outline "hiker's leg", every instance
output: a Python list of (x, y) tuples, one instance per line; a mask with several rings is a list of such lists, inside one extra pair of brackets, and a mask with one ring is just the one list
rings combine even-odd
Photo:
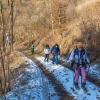
[(79, 73), (79, 68), (77, 68), (75, 69), (74, 80), (74, 84), (77, 85), (78, 85)]
[(55, 54), (54, 61), (55, 65), (57, 62), (57, 58)]
[(59, 61), (58, 55), (57, 56), (57, 65)]
[(48, 58), (48, 54), (46, 54), (46, 62)]
[(82, 80), (82, 85), (85, 85), (86, 83), (86, 71), (85, 67), (82, 67), (81, 69), (81, 73), (82, 77), (81, 75), (82, 79), (81, 82)]
[(55, 61), (55, 55), (53, 53), (53, 62), (52, 62), (54, 65)]
[(56, 55), (55, 58), (55, 63), (58, 64), (58, 55)]
[(32, 47), (31, 53), (32, 51), (32, 56), (34, 53), (34, 49)]
[(44, 61), (46, 61), (46, 55), (45, 53)]
[(47, 63), (49, 59), (49, 54), (47, 54)]

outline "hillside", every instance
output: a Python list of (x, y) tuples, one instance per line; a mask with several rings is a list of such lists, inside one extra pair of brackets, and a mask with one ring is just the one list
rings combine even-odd
[[(100, 0), (0, 0), (0, 100), (92, 100), (90, 99), (96, 100), (100, 100)], [(75, 44), (80, 40), (83, 42), (86, 49), (87, 49), (88, 53), (84, 51), (80, 43), (78, 45), (78, 49), (81, 52), (77, 52), (76, 48), (71, 54), (71, 57), (69, 57), (71, 50), (77, 45)], [(60, 48), (55, 48), (51, 50), (51, 49), (54, 44), (59, 44)], [(48, 46), (48, 48), (44, 49), (45, 44), (50, 44), (50, 50)], [(34, 50), (31, 48), (34, 47)], [(90, 58), (90, 63), (89, 61)]]
[(100, 58), (99, 54), (96, 53), (99, 51), (100, 51), (100, 40), (99, 42), (100, 34), (100, 0), (54, 0), (15, 0), (14, 5), (14, 47), (18, 49), (18, 48), (21, 49), (26, 48), (31, 46), (32, 42), (34, 42), (34, 44), (38, 52), (40, 52), (43, 50), (43, 46), (48, 43), (51, 46), (57, 43), (60, 45), (61, 50), (61, 54), (65, 54), (70, 52), (76, 39), (83, 39), (87, 45), (87, 49), (88, 48), (91, 55), (93, 55), (93, 57), (91, 58), (95, 59), (95, 60)]

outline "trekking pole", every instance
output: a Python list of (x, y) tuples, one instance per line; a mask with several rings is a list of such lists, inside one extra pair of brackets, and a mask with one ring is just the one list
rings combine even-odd
[(87, 75), (89, 74), (90, 66), (90, 64), (88, 64)]
[(73, 71), (74, 69), (73, 76), (73, 91), (75, 91), (74, 80), (75, 73), (75, 69), (73, 68), (72, 64), (71, 64)]

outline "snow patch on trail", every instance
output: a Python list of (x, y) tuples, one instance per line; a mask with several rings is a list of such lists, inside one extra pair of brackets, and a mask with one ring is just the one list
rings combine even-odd
[(93, 66), (92, 64), (89, 70), (89, 75), (93, 76), (94, 77), (100, 81), (100, 65), (98, 64), (94, 64)]
[(43, 96), (43, 92), (42, 87), (43, 85), (41, 77), (40, 79), (41, 75), (41, 74), (38, 69), (35, 63), (33, 63), (29, 58), (28, 60), (25, 56), (24, 59), (25, 59), (28, 66), (25, 68), (25, 72), (23, 73), (17, 78), (15, 88), (10, 92), (6, 95), (7, 100), (44, 100)]
[[(26, 62), (26, 64), (25, 71), (20, 74), (16, 80), (16, 83), (14, 87), (15, 87), (12, 91), (7, 93), (6, 96), (7, 100), (49, 100), (47, 99), (50, 98), (50, 100), (55, 100), (55, 99), (59, 100), (53, 86), (50, 83), (49, 85), (49, 81), (41, 72), (41, 71), (35, 63), (31, 60), (26, 57), (23, 57), (23, 58)], [(50, 89), (51, 91), (50, 90), (50, 94), (49, 91)], [(49, 93), (49, 98), (48, 95), (48, 94)], [(49, 92), (48, 93), (47, 93), (47, 91)]]
[[(45, 68), (52, 73), (63, 86), (67, 92), (69, 92), (70, 95), (74, 96), (74, 99), (77, 100), (100, 100), (100, 88), (96, 86), (92, 83), (88, 81), (87, 80), (87, 85), (86, 86), (88, 90), (88, 93), (85, 93), (80, 89), (81, 90), (76, 92), (78, 93), (74, 93), (71, 88), (73, 88), (73, 75), (74, 73), (70, 70), (69, 69), (64, 67), (65, 66), (57, 65), (52, 64), (52, 63), (50, 60), (47, 64), (47, 62), (44, 62), (44, 57), (36, 57), (44, 66), (45, 64)], [(81, 79), (80, 80), (81, 82)]]

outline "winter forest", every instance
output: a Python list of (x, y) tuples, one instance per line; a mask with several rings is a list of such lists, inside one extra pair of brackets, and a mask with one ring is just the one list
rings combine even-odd
[(100, 100), (100, 0), (0, 0), (0, 100)]

